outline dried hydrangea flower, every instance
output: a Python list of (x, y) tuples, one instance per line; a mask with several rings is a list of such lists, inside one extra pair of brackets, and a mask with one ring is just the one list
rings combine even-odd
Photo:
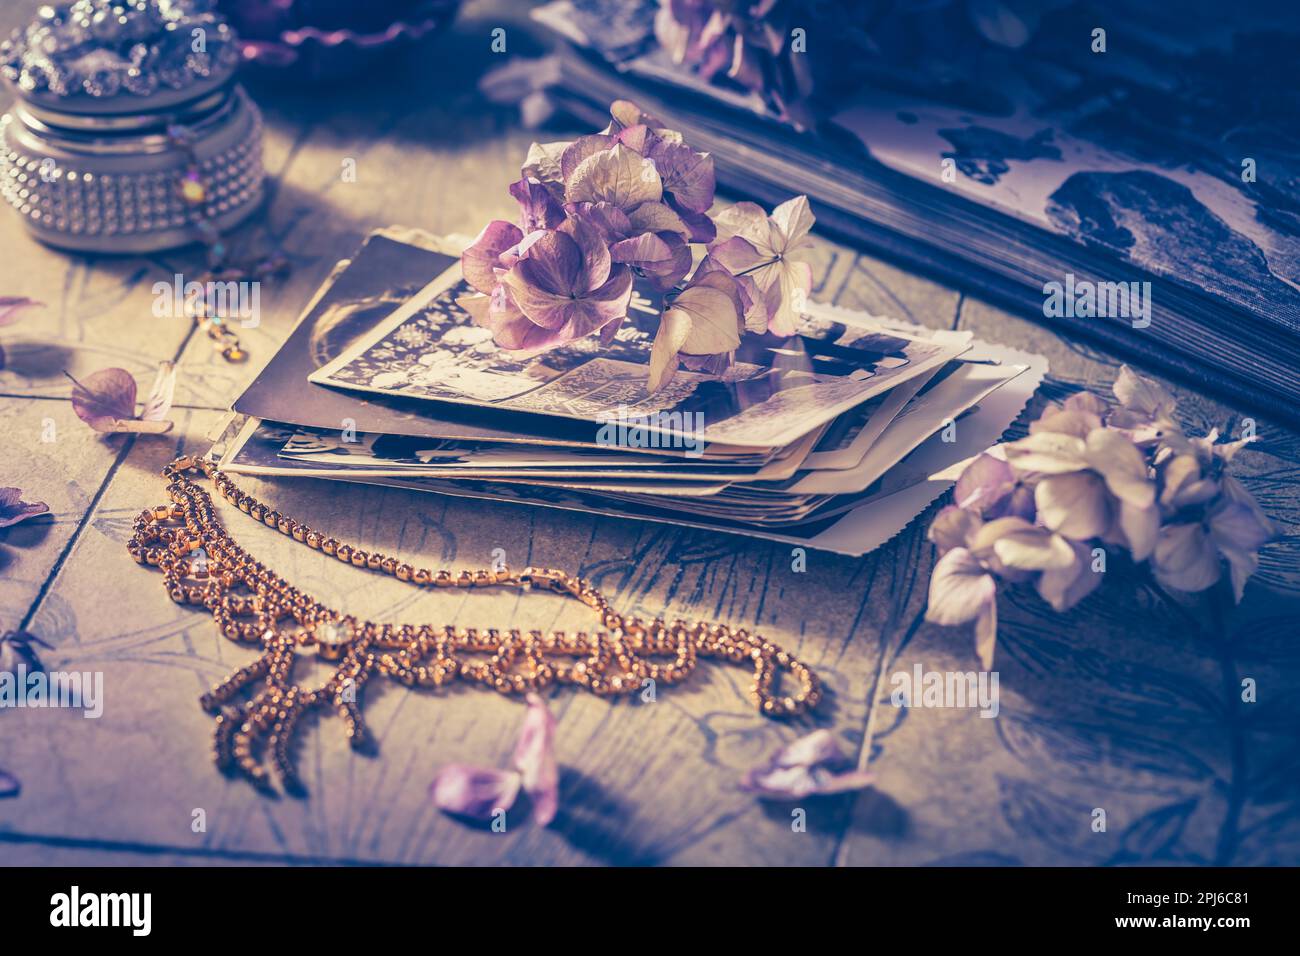
[[(795, 28), (805, 22), (796, 14), (808, 15), (807, 8), (774, 0), (662, 0), (654, 20), (655, 38), (673, 62), (687, 66), (707, 82), (725, 78), (759, 96), (781, 118), (799, 129), (810, 128), (815, 121), (809, 101), (814, 83), (809, 57), (797, 52), (789, 41)], [(843, 20), (843, 10), (836, 17)]]
[[(519, 222), (491, 221), (462, 254), (463, 276), (476, 293), (457, 300), (479, 326), (490, 330), (498, 347), (518, 351), (542, 351), (599, 332), (605, 345), (612, 341), (630, 305), (634, 277), (643, 278), (663, 299), (648, 381), (650, 392), (667, 385), (680, 363), (718, 375), (729, 366), (744, 332), (790, 335), (811, 287), (811, 268), (789, 257), (805, 244), (814, 219), (804, 196), (780, 205), (770, 217), (751, 202), (711, 216), (716, 180), (713, 158), (690, 148), (679, 134), (625, 100), (611, 104), (611, 121), (603, 131), (570, 141), (532, 145), (521, 169), (522, 178), (509, 188), (520, 208)], [(692, 247), (708, 243), (713, 251), (693, 270)]]
[(626, 315), (631, 296), (633, 276), (627, 267), (614, 264), (598, 233), (580, 221), (569, 220), (555, 230), (533, 234), (514, 265), (502, 275), (502, 285), (508, 293), (515, 314), (508, 319), (497, 319), (492, 332), (499, 343), (513, 348), (534, 349), (545, 348), (601, 331), (610, 337)]
[(928, 534), (941, 553), (931, 578), (927, 620), (942, 624), (976, 623), (976, 647), (983, 666), (990, 667), (996, 635), (996, 582), (1031, 583), (1057, 612), (1071, 608), (1100, 585), (1096, 556), (1107, 546), (1124, 547), (1138, 563), (1147, 562), (1160, 585), (1186, 592), (1203, 591), (1218, 582), (1227, 566), (1235, 599), (1240, 602), (1246, 582), (1258, 567), (1258, 549), (1276, 536), (1276, 529), (1245, 488), (1225, 468), (1247, 441), (1220, 442), (1217, 429), (1202, 437), (1188, 437), (1174, 418), (1176, 403), (1166, 389), (1122, 367), (1114, 386), (1115, 406), (1085, 392), (1047, 406), (1026, 437), (972, 459), (957, 482), (954, 505), (939, 511)]
[(1041, 475), (1035, 487), (1035, 504), (1039, 522), (1077, 541), (1098, 537), (1123, 543), (1140, 562), (1153, 550), (1160, 517), (1155, 505), (1155, 487), (1147, 461), (1132, 441), (1119, 431), (1102, 427), (1091, 428), (1085, 437), (1060, 432), (1038, 431), (1005, 446), (1007, 461), (1017, 472)]

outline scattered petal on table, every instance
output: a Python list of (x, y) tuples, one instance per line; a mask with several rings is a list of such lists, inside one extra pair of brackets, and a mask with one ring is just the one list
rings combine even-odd
[(155, 380), (140, 416), (141, 421), (160, 421), (165, 420), (173, 401), (176, 378), (175, 363), (168, 361), (162, 361)]
[(853, 768), (852, 763), (842, 752), (830, 731), (822, 729), (795, 740), (775, 753), (766, 765), (750, 770), (741, 781), (741, 789), (765, 799), (792, 800), (814, 795), (827, 795), (862, 789), (873, 783), (873, 775)]
[(442, 768), (435, 777), (430, 792), (434, 804), (446, 812), (480, 821), (490, 820), (497, 813), (509, 809), (516, 801), (521, 785), (521, 775), (512, 771), (504, 771), (461, 764), (451, 764)]
[(74, 411), (79, 417), (97, 431), (109, 431), (115, 421), (134, 419), (137, 388), (135, 380), (125, 369), (109, 368), (92, 373), (82, 382), (65, 373), (74, 382), (71, 399)]
[(523, 786), (533, 804), (535, 818), (539, 825), (546, 826), (553, 820), (558, 810), (558, 768), (554, 752), (555, 720), (541, 697), (534, 693), (527, 696), (528, 709), (514, 753), (513, 761), (521, 777)]
[(44, 303), (22, 296), (0, 296), (0, 326), (8, 325), (18, 320), (24, 312), (32, 308), (43, 307)]
[(8, 527), (31, 517), (48, 512), (49, 508), (46, 503), (38, 501), (28, 502), (21, 499), (22, 489), (14, 487), (0, 488), (0, 528)]

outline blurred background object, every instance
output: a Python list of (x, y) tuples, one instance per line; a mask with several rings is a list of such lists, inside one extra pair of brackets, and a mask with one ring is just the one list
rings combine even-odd
[(256, 70), (281, 75), (306, 83), (330, 83), (348, 79), (377, 66), (398, 51), (409, 49), (415, 42), (450, 23), (456, 15), (460, 0), (259, 0), (218, 0), (218, 5), (239, 34), (239, 49), (244, 62)]

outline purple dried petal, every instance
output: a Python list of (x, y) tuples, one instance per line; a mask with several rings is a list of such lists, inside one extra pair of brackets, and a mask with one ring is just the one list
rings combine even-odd
[(936, 564), (931, 574), (928, 603), (925, 618), (929, 622), (949, 626), (964, 624), (980, 617), (996, 598), (996, 581), (967, 547), (955, 547), (946, 552)]
[(128, 420), (134, 418), (137, 387), (134, 378), (126, 370), (118, 368), (108, 368), (93, 373), (80, 382), (68, 375), (74, 384), (71, 399), (73, 408), (78, 417), (99, 432), (111, 428), (113, 420)]
[(514, 224), (500, 220), (494, 220), (488, 224), (474, 241), (461, 255), (462, 272), (465, 279), (475, 290), (489, 295), (499, 282), (498, 269), (502, 268), (501, 259), (502, 253), (524, 240), (524, 233)]
[(671, 260), (673, 253), (667, 242), (653, 233), (644, 233), (640, 235), (615, 242), (610, 246), (610, 255), (614, 262), (624, 263), (640, 268), (646, 268)]
[(1190, 593), (1202, 591), (1214, 585), (1220, 578), (1222, 569), (1219, 555), (1213, 540), (1200, 522), (1168, 524), (1161, 528), (1151, 558), (1151, 564), (1157, 580), (1165, 587)]
[[(735, 329), (738, 337), (748, 297), (743, 293), (737, 280), (726, 269), (697, 269), (681, 294), (672, 301), (676, 308), (686, 308), (697, 325), (703, 321), (709, 324), (728, 329), (727, 336), (731, 335), (730, 329)], [(729, 302), (729, 309), (715, 310), (711, 308), (702, 311), (692, 307), (693, 302), (717, 302), (716, 298), (711, 296), (693, 296), (692, 290), (705, 288), (722, 293)], [(686, 347), (693, 353), (704, 353), (706, 350), (692, 347), (688, 339)], [(718, 350), (707, 350), (709, 354), (713, 354)]]
[(633, 277), (630, 270), (620, 266), (611, 272), (611, 277), (603, 286), (589, 293), (583, 298), (575, 301), (571, 321), (574, 337), (580, 338), (602, 328), (609, 323), (626, 317), (633, 287)]
[(622, 316), (608, 323), (600, 329), (599, 335), (602, 346), (607, 347), (613, 343), (622, 324), (627, 316)]
[[(632, 273), (623, 265), (611, 268), (609, 280), (593, 291), (567, 290), (561, 293), (550, 291), (543, 286), (561, 274), (558, 269), (581, 268), (569, 262), (550, 269), (544, 267), (551, 260), (544, 256), (540, 264), (530, 255), (507, 273), (503, 280), (520, 310), (527, 319), (544, 329), (563, 332), (562, 341), (582, 337), (601, 328), (608, 323), (625, 317), (632, 290)], [(557, 233), (557, 237), (570, 245), (572, 259), (576, 262), (579, 256), (577, 244), (566, 235)]]
[(1100, 416), (1079, 407), (1076, 402), (1076, 407), (1063, 406), (1059, 407), (1047, 407), (1038, 420), (1030, 424), (1029, 430), (1032, 435), (1041, 432), (1054, 432), (1084, 438), (1092, 431), (1101, 427), (1102, 421)]
[(679, 353), (678, 358), (681, 367), (694, 371), (712, 375), (720, 375), (728, 369), (734, 362), (734, 353), (729, 352), (710, 355), (692, 355), (685, 353)]
[(1094, 393), (1086, 391), (1082, 391), (1073, 394), (1066, 398), (1062, 404), (1064, 409), (1068, 411), (1083, 412), (1102, 417), (1110, 410), (1109, 404)]
[(817, 780), (811, 768), (805, 767), (750, 770), (743, 779), (740, 786), (743, 791), (756, 794), (763, 798), (796, 800), (815, 793), (818, 787)]
[(643, 155), (648, 155), (650, 150), (654, 143), (653, 133), (643, 122), (625, 128), (618, 132), (616, 138), (618, 142)]
[(532, 802), (535, 819), (539, 825), (546, 826), (554, 819), (558, 810), (558, 767), (554, 753), (555, 721), (542, 698), (533, 692), (527, 696), (528, 709), (512, 759), (521, 777), (523, 787)]
[(744, 238), (760, 253), (760, 260), (765, 261), (773, 255), (774, 251), (773, 223), (765, 210), (759, 204), (743, 200), (723, 209), (714, 217), (719, 236), (716, 245), (735, 237)]
[(476, 315), (476, 322), (492, 332), (494, 342), (501, 348), (508, 350), (538, 352), (563, 344), (570, 339), (564, 326), (554, 329), (548, 329), (533, 323), (516, 309), (512, 311), (486, 312), (481, 321)]
[(549, 329), (531, 322), (517, 307), (508, 292), (502, 287), (505, 294), (505, 300), (501, 308), (491, 308), (487, 311), (486, 320), (478, 323), (492, 331), (494, 342), (502, 348), (511, 350), (540, 351), (563, 344), (571, 338), (562, 324), (554, 329)]
[(8, 325), (18, 320), (25, 311), (33, 307), (43, 307), (44, 303), (21, 296), (0, 296), (0, 326)]
[(458, 297), (457, 302), (473, 319), (476, 325), (493, 331), (495, 341), (504, 348), (518, 348), (522, 346), (508, 344), (502, 340), (500, 333), (518, 321), (532, 326), (518, 309), (508, 289), (504, 285), (500, 285), (489, 295), (476, 294)]
[(1225, 499), (1211, 512), (1208, 519), (1211, 536), (1221, 553), (1230, 558), (1235, 554), (1251, 554), (1274, 539), (1275, 531), (1271, 522), (1258, 508), (1242, 503)]
[(987, 454), (981, 454), (971, 464), (966, 467), (956, 484), (954, 492), (954, 501), (959, 507), (981, 509), (992, 500), (1000, 499), (1008, 485), (1014, 482), (1014, 474), (1011, 468), (1006, 462)]
[(968, 547), (974, 533), (983, 524), (977, 513), (955, 505), (948, 505), (939, 511), (932, 522), (927, 535), (928, 539), (934, 543), (941, 556), (954, 548)]
[(592, 226), (607, 243), (615, 242), (629, 237), (634, 231), (627, 214), (616, 206), (608, 202), (583, 202), (567, 204), (566, 209), (571, 217), (578, 218)]
[(1019, 481), (1015, 472), (1007, 462), (988, 454), (980, 454), (963, 472), (954, 489), (954, 501), (959, 507), (970, 509), (986, 519), (1014, 516), (1032, 520), (1035, 514), (1033, 490)]
[(21, 500), (21, 489), (14, 487), (0, 488), (0, 528), (8, 527), (34, 516), (49, 512), (49, 506), (43, 502), (26, 502)]
[(761, 334), (769, 330), (770, 316), (765, 296), (759, 288), (753, 276), (741, 276), (736, 278), (738, 292), (741, 298), (746, 329)]
[(751, 242), (740, 236), (734, 236), (719, 243), (709, 246), (709, 255), (733, 275), (741, 273), (756, 266), (769, 262), (770, 259), (762, 255)]
[(1112, 391), (1122, 406), (1129, 411), (1150, 419), (1172, 416), (1177, 404), (1172, 395), (1159, 383), (1142, 377), (1133, 372), (1127, 365), (1123, 365), (1112, 387)]
[(716, 177), (712, 157), (705, 153), (697, 153), (686, 145), (657, 140), (652, 145), (649, 155), (654, 161), (662, 179), (664, 191), (670, 193), (682, 209), (696, 213), (702, 213), (708, 210), (713, 203), (716, 186)]
[(1031, 522), (1035, 520), (1036, 514), (1036, 507), (1033, 488), (1017, 480), (1010, 494), (1005, 497), (999, 506), (988, 513), (987, 517), (991, 518), (1010, 517), (1019, 517)]
[(643, 125), (659, 130), (663, 124), (657, 119), (650, 115), (643, 112), (637, 104), (626, 100), (616, 100), (611, 104), (610, 112), (612, 119), (611, 128), (615, 132), (637, 125)]
[(1075, 554), (1075, 561), (1070, 565), (1062, 568), (1046, 569), (1040, 575), (1036, 586), (1039, 593), (1058, 613), (1074, 607), (1100, 585), (1103, 575), (1092, 569), (1092, 550), (1087, 543), (1069, 542)]
[(541, 229), (555, 229), (565, 220), (565, 212), (561, 205), (542, 183), (536, 180), (525, 177), (510, 186), (509, 191), (520, 205), (520, 225), (525, 234)]
[(696, 212), (683, 207), (670, 195), (667, 199), (667, 204), (675, 211), (690, 231), (689, 242), (708, 244), (714, 241), (717, 234), (716, 225), (711, 217), (705, 212)]
[(510, 809), (516, 801), (521, 785), (521, 775), (513, 771), (504, 771), (461, 764), (451, 764), (442, 768), (435, 777), (430, 790), (431, 799), (438, 808), (452, 814), (480, 821), (490, 821), (498, 812)]
[(706, 255), (696, 270), (695, 278), (714, 272), (720, 272), (732, 277), (736, 295), (746, 330), (760, 334), (768, 331), (768, 315), (766, 298), (755, 282), (753, 276), (733, 276), (728, 269), (710, 255)]
[(778, 750), (766, 765), (749, 771), (742, 780), (740, 788), (763, 798), (789, 800), (814, 795), (826, 795), (861, 789), (874, 782), (871, 774), (853, 768), (838, 746), (832, 734), (824, 728), (807, 735)]
[(818, 764), (842, 763), (846, 759), (831, 733), (825, 729), (816, 731), (797, 739), (779, 750), (773, 758), (774, 765), (782, 767), (807, 766)]
[[(660, 205), (663, 197), (662, 184), (653, 162), (621, 144), (616, 144), (611, 150), (597, 153), (583, 160), (565, 184), (565, 198), (571, 202), (610, 202), (627, 212), (635, 226), (642, 205)], [(664, 206), (664, 212), (680, 223), (676, 216)], [(639, 231), (650, 228), (643, 224)]]
[(503, 284), (509, 290), (511, 297), (527, 321), (542, 329), (556, 331), (562, 329), (569, 318), (576, 300), (567, 294), (556, 294), (543, 289), (533, 273), (531, 263), (525, 259), (503, 277)]
[(609, 279), (612, 264), (610, 250), (599, 232), (591, 226), (580, 220), (565, 222), (560, 231), (574, 239), (581, 254), (582, 268), (576, 287), (578, 291), (587, 292), (601, 286)]
[[(543, 234), (530, 245), (525, 256), (507, 275), (519, 275), (525, 283), (540, 291), (555, 296), (569, 297), (576, 293), (587, 291), (582, 285), (583, 273), (583, 251), (572, 236), (560, 232), (551, 232)], [(532, 317), (522, 299), (518, 299), (521, 309)], [(512, 289), (518, 291), (513, 283), (509, 283)]]
[(653, 286), (660, 291), (667, 291), (675, 287), (686, 275), (690, 270), (692, 262), (691, 248), (681, 236), (670, 234), (661, 234), (661, 238), (666, 242), (671, 252), (670, 259), (644, 268)]

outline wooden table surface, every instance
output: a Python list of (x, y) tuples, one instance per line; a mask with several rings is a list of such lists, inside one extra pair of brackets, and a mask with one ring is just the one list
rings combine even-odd
[[(499, 546), (510, 564), (565, 567), (593, 579), (623, 612), (716, 619), (758, 631), (793, 651), (821, 674), (829, 693), (816, 714), (789, 725), (759, 718), (746, 700), (743, 671), (704, 665), (687, 684), (662, 689), (654, 702), (600, 700), (562, 689), (551, 693), (562, 770), (560, 815), (548, 829), (512, 814), (504, 834), (466, 826), (433, 809), (427, 792), (436, 768), (452, 760), (506, 766), (524, 707), (485, 691), (422, 692), (371, 684), (365, 707), (378, 753), (351, 753), (335, 719), (309, 728), (298, 756), (308, 797), (269, 799), (212, 767), (210, 719), (196, 706), (200, 692), (254, 655), (218, 636), (208, 616), (169, 601), (157, 574), (135, 566), (124, 549), (136, 513), (163, 500), (159, 468), (178, 453), (206, 451), (205, 434), (282, 339), (318, 283), (372, 228), (397, 223), (466, 234), (512, 209), (506, 191), (532, 135), (476, 98), (472, 80), (492, 61), (489, 30), (506, 22), (493, 7), (474, 5), (453, 33), (438, 38), (396, 73), (322, 92), (253, 85), (267, 120), (266, 162), (274, 188), (264, 216), (236, 235), (236, 244), (271, 238), (291, 256), (292, 275), (262, 287), (262, 325), (243, 334), (251, 361), (227, 365), (188, 323), (151, 316), (152, 282), (198, 271), (194, 251), (116, 258), (67, 255), (30, 241), (13, 213), (0, 209), (0, 294), (32, 296), (47, 305), (0, 332), (10, 362), (0, 374), (1, 482), (49, 503), (52, 514), (0, 532), (0, 629), (25, 627), (55, 647), (42, 655), (48, 669), (104, 672), (105, 714), (94, 721), (66, 709), (0, 712), (0, 766), (21, 779), (21, 795), (0, 801), (0, 864), (376, 862), (468, 864), (1300, 863), (1300, 544), (1300, 435), (1257, 418), (1258, 441), (1237, 459), (1245, 482), (1286, 536), (1265, 550), (1244, 601), (1218, 625), (1202, 598), (1170, 606), (1121, 569), (1072, 613), (1054, 616), (1032, 592), (1009, 591), (1000, 598), (1000, 713), (893, 707), (890, 676), (902, 670), (976, 670), (971, 633), (922, 623), (933, 550), (924, 538), (929, 513), (876, 553), (854, 560), (811, 551), (805, 573), (792, 570), (789, 547), (653, 524), (317, 481), (245, 481), (252, 493), (317, 528), (437, 566), (486, 566)], [(1119, 360), (957, 290), (825, 241), (816, 246), (816, 297), (1045, 353), (1052, 373), (1019, 427), (1048, 400), (1080, 388), (1107, 391)], [(580, 627), (586, 620), (556, 596), (418, 592), (323, 559), (227, 509), (231, 533), (269, 566), (336, 606), (388, 618), (499, 627)], [(822, 726), (877, 776), (877, 786), (858, 795), (767, 805), (737, 790), (739, 777), (784, 742)], [(146, 386), (161, 359), (180, 363), (173, 434), (99, 437), (73, 415), (65, 376), (119, 365)], [(1237, 432), (1240, 411), (1204, 398), (1184, 383), (1169, 383), (1189, 427)], [(356, 160), (356, 182), (340, 176), (346, 159)], [(1250, 678), (1258, 699), (1242, 702), (1242, 681)], [(1106, 810), (1106, 831), (1093, 830), (1096, 808)], [(27, 10), (0, 14), (7, 31)]]

